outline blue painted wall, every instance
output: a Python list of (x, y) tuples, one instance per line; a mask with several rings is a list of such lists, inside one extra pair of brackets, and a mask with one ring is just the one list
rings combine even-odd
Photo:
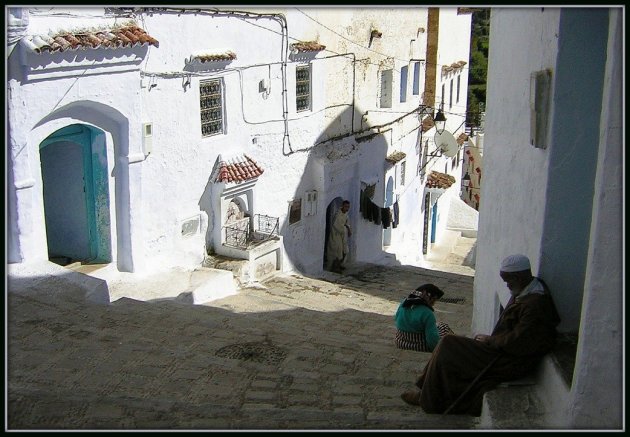
[(589, 241), (600, 130), (600, 117), (608, 32), (608, 9), (568, 8), (562, 10), (559, 29), (559, 45), (554, 84), (554, 96), (548, 182), (540, 265), (539, 271), (551, 288), (557, 302), (562, 302), (558, 309), (562, 319), (561, 330), (577, 332), (579, 325)]

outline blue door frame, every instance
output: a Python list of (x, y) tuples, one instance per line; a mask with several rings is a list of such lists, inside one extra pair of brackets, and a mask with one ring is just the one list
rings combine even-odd
[(437, 210), (438, 206), (437, 202), (436, 202), (431, 209), (431, 236), (430, 241), (431, 243), (435, 243), (436, 238), (437, 216)]
[(83, 189), (85, 193), (85, 205), (88, 240), (88, 259), (79, 260), (85, 262), (111, 262), (112, 258), (111, 251), (111, 226), (109, 214), (109, 194), (106, 147), (103, 132), (85, 125), (73, 124), (56, 131), (40, 143), (40, 150), (46, 147), (54, 147), (54, 143), (65, 142), (77, 143), (82, 149), (83, 179)]

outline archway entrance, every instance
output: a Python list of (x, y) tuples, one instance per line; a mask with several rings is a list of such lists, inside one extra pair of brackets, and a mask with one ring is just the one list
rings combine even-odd
[(64, 265), (79, 261), (84, 264), (89, 263), (107, 263), (112, 261), (107, 155), (105, 137), (102, 131), (85, 125), (73, 124), (54, 132), (40, 144), (40, 155), (43, 189), (44, 210), (49, 260)]
[(341, 208), (343, 200), (341, 197), (337, 197), (330, 202), (326, 210), (326, 221), (325, 238), (323, 260), (323, 267), (326, 271), (329, 268), (328, 263), (327, 255), (328, 249), (328, 242), (331, 226), (332, 220), (335, 213), (337, 211)]

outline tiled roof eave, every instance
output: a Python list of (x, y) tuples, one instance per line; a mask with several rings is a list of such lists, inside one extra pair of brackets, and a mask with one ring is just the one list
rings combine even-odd
[(152, 46), (159, 47), (159, 41), (152, 37), (139, 27), (134, 25), (112, 29), (104, 29), (93, 31), (61, 32), (57, 34), (47, 35), (34, 35), (28, 36), (23, 39), (24, 43), (28, 49), (37, 54), (83, 50), (98, 49), (102, 48), (111, 50), (142, 46)]

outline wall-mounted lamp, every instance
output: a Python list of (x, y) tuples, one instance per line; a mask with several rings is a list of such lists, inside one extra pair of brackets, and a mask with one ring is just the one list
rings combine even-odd
[[(423, 119), (424, 115), (428, 115), (432, 120), (436, 128), (437, 133), (441, 135), (444, 131), (446, 126), (446, 118), (444, 114), (440, 108), (434, 116), (432, 112), (427, 112), (428, 107), (421, 105), (419, 112), (419, 120), (421, 124)], [(422, 125), (421, 127), (421, 133), (422, 131)]]
[(471, 178), (468, 172), (466, 172), (462, 179), (462, 183), (464, 187), (469, 187)]
[(436, 127), (436, 131), (440, 134), (444, 132), (446, 125), (446, 118), (444, 114), (440, 108), (437, 113), (433, 118), (434, 123)]

